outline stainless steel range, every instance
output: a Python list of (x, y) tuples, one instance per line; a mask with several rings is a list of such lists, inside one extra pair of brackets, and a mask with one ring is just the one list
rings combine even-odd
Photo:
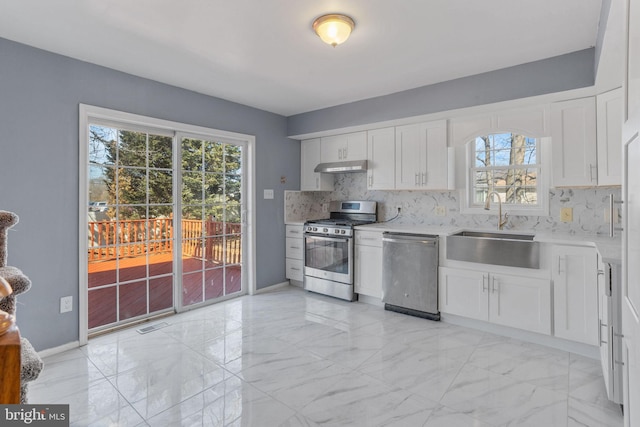
[(353, 248), (353, 228), (357, 225), (372, 223), (377, 221), (377, 202), (367, 201), (331, 201), (330, 206), (330, 218), (317, 220), (307, 221), (304, 226), (304, 289), (353, 302), (356, 298), (353, 276), (354, 265)]

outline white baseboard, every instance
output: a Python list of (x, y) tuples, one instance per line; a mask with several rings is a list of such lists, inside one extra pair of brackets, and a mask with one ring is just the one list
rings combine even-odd
[(382, 302), (380, 298), (378, 298), (361, 294), (359, 294), (358, 297), (358, 302), (364, 303), (384, 308), (384, 303)]
[(599, 348), (594, 346), (536, 333), (490, 323), (462, 317), (454, 315), (442, 313), (440, 318), (443, 322), (476, 329), (533, 343), (577, 354), (589, 358), (599, 360), (600, 358)]
[(74, 341), (60, 346), (47, 349), (38, 352), (39, 358), (43, 358), (58, 354), (72, 349), (80, 347), (79, 341)]
[(256, 290), (254, 294), (255, 295), (263, 293), (268, 292), (290, 286), (290, 285), (289, 281), (279, 283), (275, 284), (262, 288)]

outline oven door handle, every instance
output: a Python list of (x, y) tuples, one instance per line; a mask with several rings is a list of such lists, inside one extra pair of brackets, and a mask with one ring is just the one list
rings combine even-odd
[(307, 235), (304, 237), (313, 239), (326, 241), (341, 242), (348, 242), (350, 238), (345, 238), (327, 237), (311, 235)]

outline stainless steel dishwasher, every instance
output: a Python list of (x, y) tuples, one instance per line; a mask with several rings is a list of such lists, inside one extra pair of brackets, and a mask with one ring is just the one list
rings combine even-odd
[(383, 237), (383, 257), (382, 300), (385, 304), (385, 309), (430, 319), (435, 320), (440, 320), (440, 314), (438, 308), (438, 236), (402, 233), (384, 232)]

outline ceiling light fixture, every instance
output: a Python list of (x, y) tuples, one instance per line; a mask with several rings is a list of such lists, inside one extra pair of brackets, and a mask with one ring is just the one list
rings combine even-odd
[(313, 28), (317, 35), (326, 43), (334, 47), (346, 41), (355, 26), (353, 19), (345, 15), (339, 14), (329, 14), (321, 16), (314, 21)]

